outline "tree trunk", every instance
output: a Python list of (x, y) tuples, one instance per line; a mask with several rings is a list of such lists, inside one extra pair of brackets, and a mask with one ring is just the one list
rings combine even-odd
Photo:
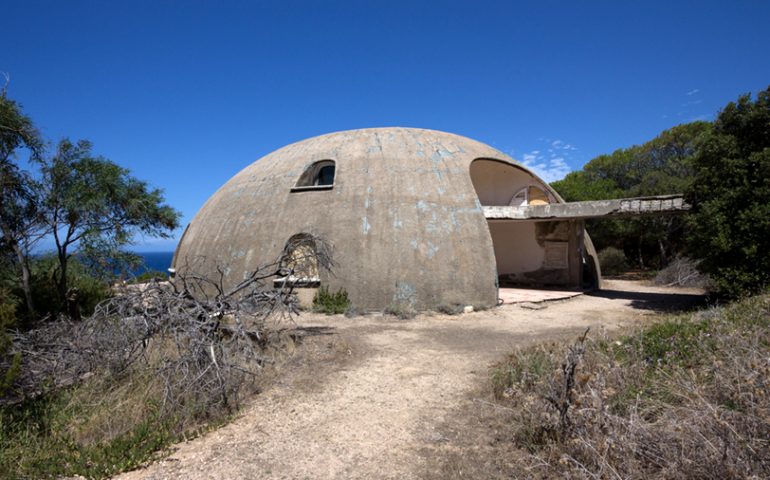
[(32, 294), (30, 281), (31, 279), (31, 273), (30, 271), (27, 257), (19, 245), (14, 242), (12, 247), (19, 263), (21, 271), (21, 277), (22, 289), (24, 293), (27, 311), (31, 319), (35, 319), (36, 314)]
[(642, 251), (642, 240), (641, 236), (640, 236), (637, 243), (638, 257), (639, 268), (644, 270), (644, 263)]
[(59, 267), (59, 278), (56, 279), (58, 294), (62, 307), (65, 311), (69, 309), (67, 277), (67, 264), (68, 260), (66, 252), (66, 248), (60, 248), (58, 253)]
[(662, 239), (659, 238), (658, 240), (660, 259), (659, 264), (659, 268), (664, 268), (668, 263), (668, 259), (666, 251), (666, 247)]

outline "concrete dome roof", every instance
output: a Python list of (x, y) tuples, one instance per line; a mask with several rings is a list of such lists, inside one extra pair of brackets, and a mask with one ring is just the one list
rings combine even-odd
[[(497, 271), (490, 232), (470, 175), (470, 164), (477, 159), (494, 159), (520, 168), (539, 183), (545, 184), (508, 156), (480, 142), (454, 134), (424, 129), (393, 127), (343, 131), (307, 139), (276, 150), (243, 169), (216, 192), (194, 217), (178, 246), (174, 263), (178, 270), (184, 259), (203, 259), (208, 268), (218, 265), (227, 268), (228, 282), (235, 283), (256, 266), (276, 259), (289, 238), (298, 233), (312, 233), (327, 239), (334, 247), (336, 266), (331, 276), (321, 271), (321, 283), (333, 290), (344, 287), (357, 308), (381, 309), (395, 302), (407, 303), (418, 309), (453, 303), (494, 306), (497, 299)], [(321, 160), (334, 160), (336, 168), (333, 187), (296, 190), (297, 181), (310, 165)]]

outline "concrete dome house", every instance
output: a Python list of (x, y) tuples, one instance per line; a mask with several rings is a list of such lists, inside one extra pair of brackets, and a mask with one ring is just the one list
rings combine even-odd
[(344, 287), (355, 307), (368, 310), (380, 309), (397, 304), (425, 310), (448, 304), (496, 306), (499, 285), (527, 285), (577, 288), (600, 281), (592, 245), (584, 233), (582, 220), (524, 220), (487, 218), (484, 207), (564, 203), (557, 193), (528, 169), (500, 151), (468, 138), (444, 132), (411, 128), (370, 128), (328, 134), (291, 144), (261, 158), (234, 176), (207, 201), (187, 228), (176, 250), (173, 267), (180, 272), (193, 258), (210, 271), (223, 266), (228, 284), (234, 284), (259, 265), (275, 260), (292, 238), (313, 233), (333, 245), (335, 267), (332, 272), (303, 267), (304, 285), (327, 286), (332, 291)]

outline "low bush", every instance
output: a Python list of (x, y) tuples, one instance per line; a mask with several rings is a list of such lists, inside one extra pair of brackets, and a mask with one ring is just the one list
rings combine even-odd
[(7, 289), (0, 287), (0, 398), (4, 397), (6, 392), (14, 383), (20, 373), (21, 365), (21, 353), (11, 351), (11, 339), (8, 333), (9, 330), (17, 326), (16, 310), (18, 301)]
[[(207, 276), (188, 272), (178, 275), (175, 284), (152, 282), (137, 288), (129, 288), (99, 304), (93, 315), (74, 322), (63, 317), (43, 323), (26, 332), (13, 332), (10, 353), (22, 353), (20, 372), (0, 399), (0, 478), (36, 478), (80, 475), (92, 478), (104, 478), (147, 462), (172, 441), (220, 423), (237, 410), (243, 399), (260, 388), (264, 372), (290, 351), (294, 341), (286, 327), (297, 306), (289, 289), (276, 291), (269, 280), (276, 264), (271, 264), (255, 271), (236, 287), (228, 290)], [(0, 373), (12, 368), (10, 355), (1, 355)]]
[(382, 313), (386, 315), (391, 315), (396, 317), (402, 320), (406, 320), (414, 318), (418, 313), (412, 306), (408, 304), (398, 303), (393, 303), (385, 308)]
[(452, 316), (462, 314), (464, 311), (464, 305), (454, 303), (456, 304), (442, 304), (436, 307), (436, 311), (443, 314)]
[(569, 345), (560, 344), (542, 345), (516, 351), (490, 370), (489, 401), (495, 408), (471, 421), (486, 424), (495, 440), (487, 445), (471, 445), (475, 454), (459, 453), (444, 462), (453, 470), (440, 473), (443, 478), (454, 477), (458, 470), (483, 472), (478, 475), (490, 478), (718, 478), (722, 479), (765, 478), (770, 468), (770, 305), (770, 293), (719, 308), (711, 308), (692, 314), (673, 316), (615, 340), (601, 334)]
[(616, 275), (625, 272), (628, 268), (628, 263), (625, 255), (622, 250), (612, 247), (607, 247), (598, 253), (598, 257), (602, 274), (609, 275)]
[(352, 305), (350, 305), (345, 309), (344, 313), (345, 317), (349, 318), (353, 318), (365, 315), (365, 311), (362, 310)]
[(697, 270), (697, 262), (686, 257), (677, 257), (667, 266), (658, 272), (652, 282), (657, 285), (674, 286), (702, 288), (710, 288), (712, 285), (708, 275)]
[(148, 270), (144, 272), (131, 279), (129, 283), (136, 284), (140, 283), (144, 283), (155, 280), (160, 281), (164, 281), (168, 280), (168, 274), (160, 271), (154, 270)]
[[(68, 264), (68, 284), (71, 290), (76, 292), (77, 303), (83, 316), (92, 314), (97, 304), (111, 296), (109, 281), (95, 277), (89, 271), (76, 257), (72, 257)], [(38, 314), (54, 316), (64, 310), (58, 295), (53, 273), (58, 267), (58, 263), (53, 256), (45, 256), (35, 259), (32, 265), (32, 279), (31, 284), (32, 294)], [(23, 299), (23, 294), (19, 291), (16, 296)]]
[(120, 415), (104, 403), (117, 399), (115, 386), (105, 391), (88, 385), (47, 394), (20, 404), (0, 407), (0, 474), (5, 478), (34, 478), (70, 476), (83, 476), (87, 478), (104, 478), (139, 466), (157, 456), (161, 450), (177, 437), (173, 425), (161, 417), (157, 404), (147, 398), (145, 390), (132, 385), (120, 389)]
[(321, 286), (318, 290), (313, 300), (313, 311), (329, 315), (345, 313), (350, 306), (350, 302), (346, 290), (340, 289), (335, 293), (330, 293), (327, 286)]

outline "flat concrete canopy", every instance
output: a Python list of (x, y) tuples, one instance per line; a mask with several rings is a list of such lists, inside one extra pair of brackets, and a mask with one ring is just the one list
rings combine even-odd
[(560, 220), (647, 215), (682, 213), (690, 209), (690, 205), (685, 202), (683, 195), (672, 195), (575, 202), (522, 206), (483, 206), (484, 215), (488, 220)]

